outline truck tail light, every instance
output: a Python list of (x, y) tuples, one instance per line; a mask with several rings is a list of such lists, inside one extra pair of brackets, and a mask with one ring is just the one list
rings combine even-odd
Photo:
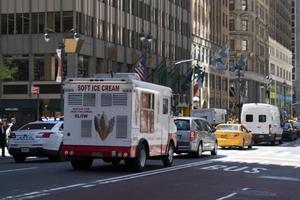
[(273, 127), (271, 126), (273, 125), (269, 124), (269, 130)]
[(190, 134), (189, 139), (190, 137), (190, 141), (194, 141), (196, 138), (196, 133), (193, 131), (191, 131)]

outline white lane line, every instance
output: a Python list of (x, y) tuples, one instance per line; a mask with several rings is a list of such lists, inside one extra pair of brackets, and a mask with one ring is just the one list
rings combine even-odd
[(86, 183), (81, 183), (73, 185), (66, 186), (54, 188), (52, 188), (44, 190), (21, 194), (14, 196), (8, 196), (0, 199), (1, 200), (22, 199), (30, 199), (38, 197), (41, 195), (50, 195), (51, 192), (73, 188), (82, 187), (88, 187), (92, 185), (99, 184), (106, 184), (111, 183), (128, 180), (142, 177), (154, 175), (178, 170), (188, 168), (199, 166), (212, 163), (216, 161), (213, 160), (205, 160), (207, 161), (202, 161), (171, 167), (155, 170), (133, 174), (109, 178)]
[(285, 156), (290, 154), (292, 152), (279, 152), (281, 153), (276, 153), (278, 157), (279, 156)]
[(276, 180), (291, 181), (300, 182), (300, 179), (299, 178), (289, 177), (274, 176), (260, 176), (260, 178), (269, 179)]
[(83, 188), (87, 188), (97, 186), (94, 184), (89, 184), (91, 185), (85, 185), (81, 187)]
[(16, 169), (4, 170), (0, 171), (0, 173), (7, 173), (11, 172), (22, 171), (29, 170), (38, 169), (38, 167), (31, 167), (27, 168), (22, 168)]
[(235, 192), (233, 193), (232, 193), (226, 196), (216, 199), (217, 200), (222, 200), (227, 199), (236, 195), (238, 193)]
[[(234, 192), (230, 194), (219, 198), (215, 200), (222, 200), (230, 198), (238, 194), (238, 192)], [(243, 188), (240, 190), (245, 191), (249, 189), (250, 188)]]

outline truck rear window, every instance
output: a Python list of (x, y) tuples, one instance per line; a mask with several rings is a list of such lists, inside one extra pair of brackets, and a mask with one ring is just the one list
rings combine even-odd
[(177, 128), (177, 130), (190, 130), (190, 120), (176, 120), (174, 121)]
[(253, 115), (246, 115), (246, 120), (245, 118), (246, 122), (253, 122)]
[(266, 115), (259, 115), (259, 122), (264, 123), (262, 122), (266, 122)]

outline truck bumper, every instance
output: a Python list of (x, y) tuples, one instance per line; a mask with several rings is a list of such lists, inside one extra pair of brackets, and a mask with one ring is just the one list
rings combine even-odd
[(134, 152), (136, 151), (132, 147), (128, 147), (108, 146), (94, 146), (74, 145), (63, 145), (63, 151), (66, 158), (86, 157), (91, 158), (129, 158), (135, 156)]
[(252, 138), (254, 142), (255, 143), (266, 142), (270, 142), (281, 141), (282, 137), (282, 135), (272, 134), (253, 134), (253, 138)]

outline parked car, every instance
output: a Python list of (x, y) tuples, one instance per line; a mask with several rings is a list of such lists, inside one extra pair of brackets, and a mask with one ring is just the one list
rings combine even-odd
[(246, 145), (248, 148), (252, 148), (252, 143), (253, 143), (252, 139), (252, 135), (251, 131), (247, 130), (247, 128), (241, 124), (219, 124), (216, 128), (216, 134), (218, 142), (218, 145), (223, 148), (228, 147), (239, 147), (243, 149)]
[(8, 139), (8, 151), (13, 157), (16, 162), (24, 162), (27, 157), (32, 156), (43, 157), (47, 157), (51, 160), (63, 160), (64, 158), (62, 150), (63, 130), (63, 121), (39, 121), (33, 122), (27, 124), (23, 126), (17, 130), (12, 132), (11, 133)]
[(300, 122), (298, 121), (299, 122), (295, 122), (294, 121), (293, 126), (296, 132), (298, 138), (299, 136), (300, 138)]
[(203, 151), (210, 151), (211, 155), (217, 155), (218, 146), (217, 143), (217, 139), (214, 132), (214, 128), (205, 120), (201, 118), (193, 117), (179, 117), (174, 120), (177, 127), (177, 146), (176, 153), (189, 153), (197, 157), (201, 157)]
[(287, 123), (284, 124), (283, 131), (282, 139), (286, 140), (290, 140), (290, 141), (298, 139), (297, 138), (297, 134), (296, 130), (293, 126), (292, 123), (287, 122)]

